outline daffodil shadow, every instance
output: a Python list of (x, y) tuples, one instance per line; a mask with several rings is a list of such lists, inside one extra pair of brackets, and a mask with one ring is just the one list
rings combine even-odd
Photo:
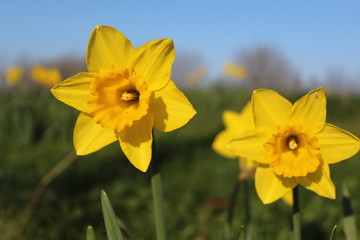
[[(152, 129), (146, 128), (148, 127), (144, 126), (150, 124), (148, 115), (144, 115), (140, 120), (136, 121), (135, 120), (131, 126), (125, 126), (122, 132), (118, 133), (118, 135), (123, 143), (126, 143), (138, 148), (140, 148), (141, 143), (146, 142), (153, 141)], [(165, 103), (161, 97), (156, 98), (152, 96), (151, 105), (156, 111), (156, 115), (155, 115), (157, 123), (158, 128), (162, 129), (166, 127), (166, 121), (169, 115), (167, 111), (166, 112), (166, 107)], [(128, 137), (122, 137), (126, 135)]]

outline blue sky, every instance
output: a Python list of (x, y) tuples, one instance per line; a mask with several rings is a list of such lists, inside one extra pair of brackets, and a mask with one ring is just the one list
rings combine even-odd
[(0, 46), (0, 66), (14, 63), (24, 56), (36, 61), (52, 60), (71, 53), (80, 56), (85, 55), (88, 39), (95, 25), (109, 25), (121, 31), (137, 46), (154, 39), (169, 37), (174, 40), (177, 51), (193, 51), (201, 53), (212, 75), (220, 74), (224, 62), (234, 58), (239, 51), (260, 44), (266, 44), (277, 47), (305, 77), (315, 74), (320, 75), (331, 68), (342, 69), (347, 73), (360, 75), (360, 1), (328, 1), (322, 0), (312, 1), (308, 0), (296, 1), (285, 0), (261, 1), (240, 0), (234, 1), (197, 1), (193, 0), (171, 1), (146, 1), (126, 0), (110, 1), (80, 0), (70, 1), (66, 0), (58, 1), (43, 0), (21, 1), (5, 1), (1, 4), (0, 25), (1, 29)]

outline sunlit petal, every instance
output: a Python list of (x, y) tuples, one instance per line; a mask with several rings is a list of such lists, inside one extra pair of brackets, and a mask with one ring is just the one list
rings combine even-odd
[(296, 102), (294, 105), (290, 120), (290, 124), (302, 124), (306, 128), (310, 128), (316, 133), (322, 130), (324, 126), (326, 119), (326, 97), (324, 92), (322, 88), (318, 88), (310, 92)]
[(300, 177), (296, 178), (299, 184), (303, 185), (306, 188), (317, 193), (318, 195), (329, 198), (334, 199), (336, 195), (335, 191), (335, 187), (331, 179), (330, 178), (330, 172), (329, 167), (327, 163), (324, 163), (317, 171), (313, 173), (309, 173), (306, 177)]
[(119, 134), (120, 140), (120, 145), (124, 153), (132, 164), (141, 171), (146, 172), (151, 161), (152, 145), (153, 140), (152, 135), (153, 117), (150, 113), (141, 119), (135, 122), (131, 127), (127, 127)]
[(71, 106), (80, 111), (87, 113), (88, 111), (88, 105), (87, 103), (90, 97), (90, 92), (89, 88), (90, 84), (93, 79), (93, 74), (89, 73), (80, 73), (76, 75), (65, 80), (54, 86), (51, 90), (52, 94), (59, 100), (66, 104)]
[(323, 158), (326, 162), (330, 164), (334, 163), (350, 158), (358, 152), (360, 148), (360, 143), (358, 138), (352, 134), (331, 124), (326, 124), (323, 130), (317, 134), (320, 143), (320, 147)]
[(161, 39), (157, 40), (151, 41), (138, 48), (133, 56), (130, 61), (131, 66), (135, 69), (138, 75), (142, 76), (145, 80), (149, 88), (149, 91), (154, 91), (158, 90), (166, 85), (170, 79), (172, 65), (174, 61), (175, 57), (175, 51), (173, 41), (170, 39)]
[(252, 132), (245, 135), (245, 134), (239, 138), (231, 141), (228, 145), (229, 149), (236, 155), (243, 158), (250, 159), (254, 161), (256, 161), (260, 163), (269, 163), (266, 159), (266, 153), (265, 149), (263, 145), (270, 136), (268, 132), (264, 132), (256, 131), (257, 132)]
[(86, 58), (87, 62), (87, 67), (89, 72), (98, 72), (102, 68), (108, 68), (114, 65), (120, 68), (126, 68), (130, 57), (135, 51), (135, 50), (131, 42), (121, 33), (117, 30), (111, 27), (107, 26), (96, 26), (89, 40), (87, 54)]
[(264, 204), (268, 204), (273, 202), (279, 199), (292, 190), (297, 184), (295, 180), (291, 178), (286, 178), (275, 175), (271, 168), (266, 167), (262, 167), (262, 165), (259, 165), (256, 170), (255, 177), (255, 185), (257, 193), (260, 198)]
[(76, 152), (79, 155), (86, 155), (92, 153), (117, 140), (115, 132), (111, 129), (103, 128), (98, 124), (95, 123), (91, 117), (84, 113), (80, 113), (75, 126), (73, 139)]
[(174, 82), (170, 80), (165, 87), (159, 90), (154, 92), (153, 96), (150, 103), (150, 111), (154, 116), (154, 127), (159, 130), (166, 132), (179, 128), (186, 124), (196, 113), (196, 112), (184, 94), (175, 86)]
[(292, 108), (292, 104), (286, 99), (281, 96), (276, 92), (271, 90), (265, 89), (254, 90), (253, 99), (253, 107), (255, 126), (258, 128), (263, 128), (272, 129), (276, 128), (280, 124), (284, 124), (287, 120)]

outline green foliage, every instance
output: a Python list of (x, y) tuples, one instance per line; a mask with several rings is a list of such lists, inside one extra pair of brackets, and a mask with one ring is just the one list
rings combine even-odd
[(101, 193), (101, 199), (103, 215), (106, 228), (107, 236), (108, 240), (123, 240), (123, 237), (118, 224), (115, 213), (109, 200), (104, 190), (102, 190)]
[[(221, 116), (224, 110), (240, 111), (246, 102), (250, 100), (251, 92), (238, 89), (215, 88), (192, 90), (185, 93), (193, 104), (198, 113), (187, 125), (180, 129), (169, 133), (155, 132), (161, 168), (166, 224), (169, 239), (192, 239), (202, 237), (208, 240), (222, 239), (226, 220), (226, 209), (238, 171), (238, 161), (226, 159), (216, 154), (210, 147), (215, 136), (223, 127)], [(97, 240), (106, 240), (106, 235), (98, 196), (101, 189), (105, 189), (110, 196), (116, 213), (120, 214), (123, 223), (122, 232), (127, 239), (154, 239), (155, 233), (154, 215), (150, 180), (147, 174), (141, 173), (130, 164), (122, 153), (117, 142), (91, 155), (79, 157), (66, 171), (52, 182), (46, 189), (34, 210), (20, 240), (61, 239), (82, 239), (89, 223), (96, 229)], [(19, 90), (7, 93), (0, 93), (0, 144), (1, 148), (0, 175), (0, 239), (5, 240), (14, 239), (12, 235), (19, 217), (38, 182), (50, 169), (73, 149), (72, 134), (78, 112), (53, 98), (48, 89), (37, 91)], [(303, 239), (328, 239), (332, 228), (336, 224), (340, 226), (336, 234), (336, 240), (345, 239), (342, 222), (341, 199), (331, 200), (320, 197), (300, 187), (300, 200), (302, 235)], [(249, 186), (252, 221), (252, 239), (290, 239), (290, 230), (291, 208), (280, 201), (265, 206), (258, 200), (251, 180)], [(328, 100), (328, 121), (360, 136), (360, 98), (352, 98), (346, 101), (330, 96)], [(358, 172), (360, 167), (359, 156), (353, 158), (330, 167), (339, 197), (342, 181), (346, 182), (354, 202), (360, 198)], [(245, 224), (243, 198), (239, 197), (232, 225), (236, 231)], [(291, 95), (289, 99), (295, 99), (299, 96)], [(359, 212), (355, 212), (355, 217), (359, 220)]]

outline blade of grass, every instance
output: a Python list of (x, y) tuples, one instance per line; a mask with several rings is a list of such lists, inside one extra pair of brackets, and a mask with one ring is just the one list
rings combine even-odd
[(337, 225), (336, 224), (333, 228), (330, 238), (330, 240), (334, 240), (335, 238), (335, 234), (337, 229)]
[(40, 179), (26, 206), (19, 220), (17, 227), (14, 232), (14, 239), (22, 239), (22, 233), (28, 222), (31, 215), (41, 196), (47, 186), (55, 179), (60, 175), (76, 160), (78, 156), (76, 155), (74, 150), (73, 150), (60, 161)]
[(350, 198), (350, 194), (346, 186), (344, 184), (343, 186), (343, 194), (342, 198), (343, 214), (343, 219), (344, 229), (345, 235), (347, 240), (358, 239), (357, 234), (356, 220), (354, 214), (353, 208), (352, 207)]
[(243, 226), (241, 226), (240, 229), (239, 234), (237, 239), (240, 240), (246, 240), (247, 236), (246, 232), (246, 228)]
[(94, 231), (92, 227), (93, 226), (88, 226), (86, 234), (86, 240), (96, 240)]
[(117, 219), (112, 206), (104, 190), (102, 190), (101, 193), (101, 199), (103, 215), (107, 234), (108, 240), (122, 240), (124, 239), (121, 232), (118, 224)]

